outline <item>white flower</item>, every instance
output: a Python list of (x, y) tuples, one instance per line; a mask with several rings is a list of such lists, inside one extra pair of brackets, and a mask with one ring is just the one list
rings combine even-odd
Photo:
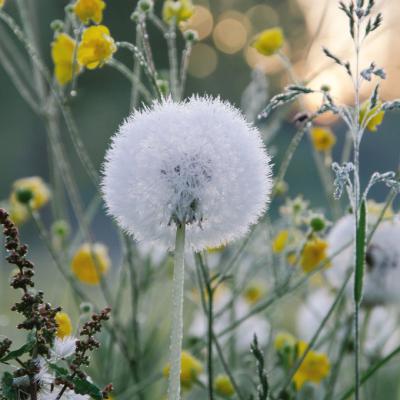
[(217, 247), (245, 234), (251, 224), (255, 223), (265, 210), (271, 188), (271, 172), (270, 161), (257, 130), (248, 124), (236, 108), (218, 99), (193, 97), (187, 101), (179, 103), (168, 100), (154, 104), (152, 108), (133, 113), (121, 126), (118, 133), (113, 139), (111, 149), (107, 152), (102, 187), (108, 211), (126, 231), (134, 235), (138, 241), (161, 243), (173, 248), (176, 229), (175, 223), (185, 222), (187, 226), (186, 241), (195, 251), (208, 247)]
[(63, 338), (57, 338), (55, 339), (53, 347), (51, 351), (52, 360), (58, 360), (67, 358), (71, 356), (75, 353), (76, 347), (76, 340), (78, 340), (74, 337), (67, 337)]
[[(397, 347), (400, 340), (400, 331), (398, 327), (398, 322), (395, 311), (387, 307), (378, 306), (371, 309), (366, 328), (366, 338), (364, 346), (366, 353), (377, 356), (387, 355)], [(297, 313), (297, 329), (298, 335), (302, 340), (310, 341), (316, 332), (335, 300), (335, 293), (325, 288), (321, 288), (309, 295), (306, 300), (300, 307)], [(334, 331), (340, 341), (346, 333), (346, 327), (337, 321), (333, 315), (328, 321), (319, 337), (321, 338)], [(352, 315), (352, 307), (349, 302), (346, 308), (342, 313), (342, 321), (348, 316)], [(367, 310), (362, 309), (360, 317), (360, 325), (364, 327)], [(332, 341), (328, 341), (325, 346), (328, 349)]]
[[(400, 301), (400, 250), (398, 246), (400, 239), (400, 220), (396, 218), (392, 221), (385, 221), (380, 224), (373, 236), (366, 253), (365, 275), (364, 288), (364, 303), (374, 305), (397, 301)], [(353, 240), (354, 236), (354, 216), (348, 215), (338, 221), (328, 236), (329, 248), (330, 255), (334, 255), (338, 251)], [(354, 264), (353, 245), (350, 245), (338, 255), (333, 258), (331, 267), (326, 270), (326, 274), (331, 283), (338, 288), (343, 282), (346, 273)], [(352, 289), (351, 281), (348, 286)]]

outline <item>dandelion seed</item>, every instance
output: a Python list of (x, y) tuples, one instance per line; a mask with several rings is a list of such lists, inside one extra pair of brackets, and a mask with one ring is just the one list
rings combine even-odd
[(77, 57), (79, 64), (89, 69), (94, 69), (103, 66), (105, 62), (111, 59), (112, 55), (116, 52), (117, 48), (113, 38), (110, 35), (109, 29), (103, 25), (96, 26), (92, 26), (86, 29), (83, 33), (81, 42), (79, 45)]
[(111, 262), (108, 253), (107, 247), (99, 243), (91, 244), (85, 243), (76, 251), (72, 259), (71, 266), (74, 275), (82, 282), (92, 285), (99, 284), (102, 275), (104, 275), (109, 269)]
[(64, 312), (58, 312), (55, 317), (56, 322), (58, 327), (57, 329), (56, 336), (61, 339), (71, 336), (72, 332), (72, 325), (71, 320), (68, 314)]
[(252, 47), (256, 49), (259, 53), (265, 56), (270, 56), (277, 53), (282, 47), (284, 43), (284, 36), (283, 32), (281, 28), (273, 28), (262, 31), (256, 38), (252, 44)]
[(186, 221), (186, 243), (196, 250), (218, 247), (244, 235), (265, 210), (271, 188), (271, 170), (269, 160), (257, 131), (246, 123), (238, 111), (226, 103), (216, 99), (194, 97), (187, 102), (175, 103), (169, 100), (132, 115), (120, 128), (107, 154), (104, 168), (103, 191), (108, 210), (122, 227), (139, 241), (154, 242), (173, 249), (176, 225)]
[[(56, 38), (52, 44), (51, 54), (55, 69), (55, 76), (57, 80), (60, 85), (64, 85), (71, 81), (73, 77), (73, 65), (74, 53), (76, 45), (76, 41), (71, 38), (71, 37), (64, 33), (60, 33)], [(79, 73), (80, 68), (78, 64), (75, 67), (75, 74)]]
[(102, 0), (78, 0), (74, 6), (74, 11), (76, 15), (81, 21), (81, 22), (85, 24), (89, 24), (90, 20), (97, 24), (101, 23), (103, 18), (103, 11), (106, 6), (105, 2)]

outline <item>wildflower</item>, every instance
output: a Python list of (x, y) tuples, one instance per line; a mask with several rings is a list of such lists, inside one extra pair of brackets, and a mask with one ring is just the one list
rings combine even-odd
[(76, 15), (81, 21), (82, 23), (87, 24), (92, 20), (93, 22), (97, 24), (101, 23), (103, 16), (103, 11), (106, 6), (105, 2), (102, 0), (77, 0), (74, 6), (74, 11)]
[(61, 339), (71, 336), (72, 330), (72, 325), (71, 320), (68, 314), (64, 312), (58, 312), (55, 317), (56, 322), (58, 326), (56, 334), (57, 337)]
[(336, 138), (331, 129), (326, 128), (322, 127), (313, 127), (311, 130), (311, 137), (314, 148), (318, 151), (323, 152), (328, 152), (332, 149), (336, 142)]
[(191, 0), (165, 0), (163, 7), (163, 20), (168, 23), (173, 22), (177, 24), (184, 22), (191, 18), (194, 13), (194, 7)]
[(256, 38), (252, 44), (252, 47), (256, 49), (259, 53), (265, 56), (270, 56), (277, 53), (282, 47), (284, 43), (284, 36), (283, 32), (281, 28), (273, 28), (262, 31)]
[(11, 220), (17, 225), (21, 225), (22, 224), (28, 220), (30, 215), (28, 209), (23, 205), (18, 202), (14, 202), (9, 205), (9, 211)]
[(385, 112), (381, 109), (382, 103), (378, 102), (376, 106), (370, 109), (370, 103), (371, 102), (367, 101), (362, 104), (360, 111), (360, 115), (359, 118), (360, 124), (366, 124), (367, 129), (372, 132), (376, 132), (378, 127), (382, 124), (384, 118)]
[(254, 305), (261, 300), (265, 292), (265, 288), (264, 287), (261, 283), (257, 282), (254, 282), (247, 286), (247, 287), (244, 291), (243, 295), (245, 300), (246, 300), (249, 305)]
[[(304, 384), (304, 383), (308, 382), (319, 383), (327, 377), (330, 371), (330, 364), (328, 356), (324, 353), (320, 353), (310, 350), (305, 357), (305, 358), (295, 374), (293, 379), (295, 383), (297, 390), (300, 390)], [(307, 343), (303, 341), (299, 341), (297, 345), (298, 347), (298, 358), (302, 357), (308, 347)]]
[(223, 397), (230, 397), (234, 395), (235, 391), (234, 387), (231, 380), (230, 379), (227, 375), (219, 374), (215, 379), (214, 385), (215, 391), (217, 394)]
[(103, 245), (99, 243), (91, 244), (85, 243), (77, 250), (72, 259), (71, 266), (73, 272), (78, 279), (87, 284), (95, 285), (99, 283), (102, 275), (106, 273), (110, 265), (110, 261), (107, 248)]
[(122, 227), (141, 241), (160, 243), (172, 248), (175, 242), (176, 225), (184, 222), (186, 226), (186, 241), (195, 250), (217, 247), (243, 235), (265, 210), (271, 189), (271, 171), (269, 160), (257, 130), (249, 126), (237, 110), (218, 99), (194, 97), (184, 102), (176, 103), (170, 100), (154, 104), (151, 109), (135, 112), (120, 128), (106, 157), (102, 187), (108, 210)]
[(281, 253), (285, 248), (288, 242), (289, 236), (289, 231), (287, 230), (281, 230), (274, 239), (272, 245), (272, 251), (275, 253)]
[[(195, 381), (197, 380), (199, 374), (201, 374), (203, 370), (203, 366), (201, 362), (195, 357), (188, 352), (184, 350), (181, 354), (181, 371), (180, 378), (182, 387), (186, 389), (190, 389)], [(163, 369), (163, 373), (164, 377), (168, 377), (170, 372), (170, 366), (168, 363)]]
[(5, 4), (5, 0), (0, 0), (0, 10)]
[(294, 347), (296, 343), (296, 339), (294, 336), (287, 332), (280, 332), (275, 336), (274, 347), (277, 351), (280, 351), (288, 347)]
[(103, 64), (109, 60), (117, 49), (114, 40), (110, 35), (109, 29), (103, 25), (93, 26), (86, 29), (83, 33), (81, 42), (78, 49), (77, 59), (81, 65), (89, 69), (94, 69), (103, 66)]
[(25, 205), (29, 203), (29, 207), (33, 210), (37, 210), (41, 208), (47, 204), (50, 198), (50, 191), (48, 187), (43, 180), (39, 177), (29, 177), (16, 180), (13, 184), (13, 189), (10, 198), (10, 202), (12, 207), (16, 207), (16, 204), (22, 205), (23, 204)]
[(76, 347), (76, 338), (71, 336), (65, 336), (61, 338), (57, 337), (54, 341), (53, 347), (51, 351), (52, 360), (54, 361), (67, 358), (71, 356), (75, 353)]
[(304, 272), (308, 273), (315, 269), (320, 263), (327, 259), (328, 242), (317, 237), (314, 237), (306, 243), (303, 249), (301, 257), (301, 266)]
[[(73, 72), (74, 54), (76, 43), (71, 37), (64, 33), (60, 33), (52, 43), (52, 48), (51, 52), (54, 65), (54, 70), (55, 76), (57, 80), (60, 85), (64, 85), (71, 81), (73, 77)], [(79, 72), (80, 68), (76, 62), (75, 71), (76, 75)]]
[[(400, 280), (400, 254), (398, 250), (398, 243), (400, 239), (400, 220), (396, 218), (392, 220), (383, 221), (376, 230), (366, 251), (366, 263), (364, 279), (364, 290), (363, 303), (370, 306), (397, 302), (400, 298), (399, 284)], [(330, 253), (334, 254), (340, 249), (345, 249), (332, 259), (332, 265), (326, 272), (327, 278), (334, 287), (340, 287), (349, 270), (353, 268), (354, 262), (353, 256), (354, 224), (354, 215), (347, 215), (339, 220), (335, 225), (329, 234), (328, 239), (330, 249)]]

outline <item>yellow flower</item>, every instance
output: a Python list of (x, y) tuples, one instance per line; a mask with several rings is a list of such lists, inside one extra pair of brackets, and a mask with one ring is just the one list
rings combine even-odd
[[(319, 353), (312, 350), (310, 350), (294, 376), (294, 380), (297, 390), (301, 389), (305, 382), (319, 383), (325, 378), (329, 375), (330, 369), (330, 363), (327, 355), (323, 353)], [(308, 344), (302, 341), (298, 341), (298, 358), (302, 357), (308, 347)]]
[[(10, 201), (11, 207), (17, 207), (22, 205), (20, 195), (24, 191), (30, 198), (29, 205), (33, 210), (37, 210), (41, 208), (47, 204), (50, 198), (50, 191), (48, 187), (43, 180), (39, 177), (32, 177), (22, 178), (17, 180), (13, 183), (13, 187), (12, 192), (10, 197)], [(20, 211), (20, 209), (16, 212)]]
[(260, 301), (263, 296), (265, 292), (265, 288), (264, 287), (261, 283), (257, 282), (252, 282), (254, 283), (249, 284), (244, 291), (243, 298), (251, 305), (253, 305)]
[(62, 339), (65, 337), (71, 336), (72, 332), (72, 325), (71, 320), (68, 314), (64, 312), (58, 312), (55, 317), (56, 322), (58, 326), (57, 329), (56, 335), (57, 337)]
[(234, 387), (230, 379), (227, 375), (220, 374), (215, 378), (214, 387), (217, 394), (223, 397), (230, 397), (234, 395), (235, 391)]
[(18, 202), (15, 202), (9, 206), (10, 216), (11, 220), (17, 225), (21, 225), (22, 224), (28, 220), (30, 215), (28, 209), (23, 205)]
[(194, 7), (191, 0), (165, 0), (163, 8), (163, 20), (168, 23), (174, 20), (176, 24), (186, 21), (194, 14)]
[(274, 239), (272, 245), (272, 251), (275, 253), (281, 253), (285, 248), (287, 244), (289, 237), (289, 231), (287, 230), (281, 230)]
[(336, 137), (330, 129), (322, 127), (313, 127), (311, 130), (311, 137), (314, 148), (318, 151), (323, 152), (321, 151), (327, 152), (331, 150), (336, 143)]
[[(191, 389), (192, 385), (197, 379), (198, 375), (203, 371), (203, 366), (201, 362), (195, 357), (186, 351), (182, 351), (181, 358), (181, 371), (180, 378), (182, 387), (186, 389)], [(168, 363), (163, 369), (163, 373), (164, 377), (168, 377), (170, 372), (170, 366)]]
[(84, 31), (80, 45), (79, 45), (77, 58), (79, 63), (89, 69), (94, 69), (101, 66), (112, 57), (113, 53), (117, 50), (114, 40), (110, 35), (109, 29), (103, 25), (91, 26)]
[(105, 2), (102, 0), (77, 0), (74, 6), (74, 11), (76, 15), (84, 24), (88, 24), (90, 20), (97, 24), (101, 23), (103, 16), (103, 11), (106, 6)]
[[(55, 74), (56, 78), (60, 85), (64, 85), (71, 81), (73, 77), (73, 64), (74, 54), (76, 43), (71, 37), (64, 33), (62, 33), (57, 36), (55, 40), (52, 44), (52, 49), (51, 53), (53, 62), (55, 67)], [(80, 69), (79, 65), (75, 65), (75, 73), (78, 73)]]
[(0, 9), (4, 6), (5, 2), (5, 0), (0, 0)]
[(382, 103), (379, 101), (373, 109), (369, 110), (370, 102), (366, 100), (361, 107), (360, 112), (359, 120), (360, 124), (362, 124), (369, 120), (366, 126), (367, 129), (372, 132), (376, 132), (378, 127), (383, 121), (385, 113), (384, 111), (378, 111), (381, 109)]
[(210, 247), (206, 249), (209, 254), (221, 253), (225, 248), (225, 246), (223, 245), (221, 245), (217, 247)]
[(301, 266), (304, 272), (310, 272), (314, 269), (323, 261), (327, 258), (327, 252), (328, 244), (325, 240), (315, 237), (308, 241), (305, 245), (302, 253), (301, 260)]
[(259, 53), (265, 56), (270, 56), (278, 52), (282, 47), (284, 43), (284, 35), (282, 29), (277, 27), (278, 28), (273, 28), (265, 30), (258, 35), (252, 43), (252, 47), (256, 49)]
[(96, 243), (92, 245), (85, 243), (77, 250), (72, 259), (71, 267), (73, 272), (78, 279), (83, 282), (88, 284), (95, 285), (99, 283), (101, 278), (100, 277), (106, 273), (110, 265), (110, 261), (107, 248), (103, 244)]
[(274, 343), (274, 347), (277, 351), (281, 351), (283, 348), (288, 347), (294, 347), (296, 344), (296, 339), (294, 336), (287, 332), (278, 332), (276, 336), (275, 337)]

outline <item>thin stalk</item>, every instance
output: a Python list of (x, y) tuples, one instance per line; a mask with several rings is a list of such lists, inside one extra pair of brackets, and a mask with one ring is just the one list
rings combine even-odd
[(178, 64), (176, 42), (176, 21), (174, 20), (170, 22), (168, 32), (165, 36), (167, 41), (169, 62), (170, 66), (170, 80), (171, 94), (173, 99), (176, 100), (179, 95), (178, 80), (178, 75), (179, 73), (178, 68)]
[(172, 313), (172, 326), (170, 352), (170, 369), (168, 391), (168, 396), (169, 400), (180, 400), (180, 383), (181, 361), (181, 356), (183, 336), (183, 314), (184, 292), (184, 261), (185, 239), (185, 223), (184, 221), (177, 226), (175, 245), (174, 270), (173, 283), (172, 304), (173, 302)]
[[(139, 99), (139, 85), (135, 82), (140, 82), (141, 74), (141, 68), (139, 62), (133, 57), (134, 66), (133, 67), (132, 78), (131, 97), (130, 102), (131, 110), (135, 109), (138, 103)], [(136, 28), (136, 45), (139, 49), (142, 38), (141, 37), (141, 30), (139, 25), (137, 25)]]

